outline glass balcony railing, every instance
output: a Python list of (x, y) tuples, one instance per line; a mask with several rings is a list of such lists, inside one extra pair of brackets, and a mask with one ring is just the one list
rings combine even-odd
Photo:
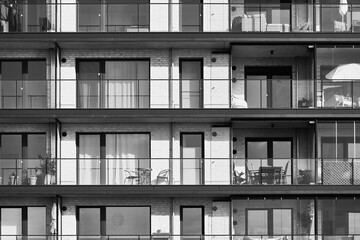
[[(26, 4), (17, 3), (17, 1), (4, 1), (0, 2), (0, 12), (1, 16), (0, 27), (0, 32), (7, 32), (11, 33), (18, 32), (55, 32), (56, 27), (55, 26), (55, 13), (56, 5), (52, 4), (45, 4), (45, 1), (38, 0), (32, 3)], [(38, 3), (43, 1), (44, 3)]]
[(181, 108), (198, 109), (212, 108), (217, 109), (293, 109), (302, 108), (360, 108), (360, 82), (356, 80), (333, 80), (325, 79), (321, 80), (303, 79), (234, 79), (227, 79), (86, 79), (38, 80), (0, 80), (0, 109), (53, 109), (58, 108), (65, 109), (69, 108), (88, 109), (156, 109), (160, 108), (177, 109)]
[(129, 159), (121, 158), (109, 158), (103, 159), (80, 158), (76, 159), (49, 159), (45, 160), (35, 159), (0, 159), (0, 185), (131, 185), (360, 185), (360, 175), (357, 170), (360, 166), (360, 159), (239, 159), (183, 159), (156, 158), (146, 159), (133, 158)]
[(179, 3), (146, 3), (146, 1), (136, 1), (125, 3), (118, 3), (114, 2), (104, 4), (88, 0), (80, 0), (76, 3), (61, 3), (55, 4), (55, 0), (47, 3), (43, 0), (39, 0), (27, 4), (14, 1), (0, 2), (1, 15), (0, 32), (138, 32), (273, 32), (281, 33), (292, 32), (360, 32), (360, 4), (323, 4), (271, 3), (264, 4), (222, 3), (183, 4)]
[[(84, 240), (117, 240), (122, 239), (127, 240), (131, 239), (132, 240), (182, 240), (186, 239), (193, 240), (232, 240), (230, 239), (239, 240), (265, 240), (269, 239), (290, 240), (335, 240), (339, 240), (350, 239), (354, 240), (360, 238), (359, 234), (337, 234), (332, 235), (316, 234), (295, 234), (287, 233), (277, 234), (275, 233), (271, 235), (255, 234), (242, 235), (236, 234), (231, 235), (227, 234), (207, 235), (199, 235), (195, 234), (189, 235), (175, 235), (168, 233), (161, 233), (157, 234), (155, 233), (151, 235), (82, 235), (0, 235), (1, 239), (8, 240), (26, 240), (30, 239), (35, 240), (75, 240), (79, 239)], [(281, 230), (281, 227), (276, 229)]]

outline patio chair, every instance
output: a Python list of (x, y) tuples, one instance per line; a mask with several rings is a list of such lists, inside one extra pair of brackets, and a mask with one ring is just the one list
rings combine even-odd
[(290, 161), (288, 161), (285, 166), (284, 170), (282, 171), (281, 176), (282, 184), (287, 184), (287, 171), (289, 164)]
[(159, 183), (164, 183), (162, 182), (166, 183), (167, 186), (169, 183), (169, 177), (170, 169), (166, 169), (161, 171), (160, 171), (157, 177), (156, 181), (156, 185), (159, 185)]
[(138, 183), (140, 179), (140, 177), (138, 173), (134, 171), (126, 169), (124, 169), (125, 175), (126, 176), (124, 180), (124, 184), (126, 184), (126, 182), (131, 182), (131, 184), (132, 186), (135, 180)]
[(260, 176), (258, 171), (254, 170), (249, 170), (248, 166), (246, 163), (245, 165), (247, 176), (245, 177), (249, 180), (249, 184), (259, 184), (260, 182)]

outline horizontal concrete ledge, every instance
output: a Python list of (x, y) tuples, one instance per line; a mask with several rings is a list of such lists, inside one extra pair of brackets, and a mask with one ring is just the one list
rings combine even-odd
[(159, 122), (187, 122), (192, 123), (196, 122), (219, 123), (228, 123), (239, 120), (301, 120), (305, 121), (317, 119), (328, 120), (360, 120), (360, 109), (320, 109), (308, 108), (306, 109), (214, 109), (11, 109), (0, 109), (0, 123), (50, 123), (58, 120), (63, 123), (121, 123), (136, 122), (140, 123)]
[(55, 42), (62, 48), (99, 48), (99, 44), (102, 43), (101, 48), (131, 47), (138, 48), (147, 48), (192, 47), (213, 48), (227, 48), (232, 44), (288, 44), (351, 44), (358, 44), (360, 41), (360, 33), (319, 33), (297, 32), (278, 33), (260, 32), (196, 32), (192, 33), (178, 32), (141, 32), (137, 33), (119, 32), (108, 33), (106, 32), (92, 33), (64, 32), (56, 33), (12, 33), (0, 34), (0, 48), (10, 48), (14, 47), (27, 48), (48, 48), (55, 47)]
[(3, 197), (21, 196), (26, 197), (52, 197), (57, 195), (66, 197), (77, 196), (104, 196), (109, 197), (113, 196), (140, 197), (148, 196), (157, 197), (222, 197), (271, 196), (347, 196), (360, 196), (360, 185), (353, 185), (349, 186), (339, 185), (292, 185), (266, 185), (253, 185), (221, 186), (217, 185), (205, 186), (164, 186), (166, 185), (158, 186), (87, 186), (89, 185), (76, 186), (14, 186), (4, 185), (0, 187), (0, 196)]

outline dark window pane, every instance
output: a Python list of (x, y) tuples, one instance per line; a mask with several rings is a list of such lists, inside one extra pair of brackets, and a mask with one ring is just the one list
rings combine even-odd
[(77, 29), (81, 32), (100, 32), (101, 9), (101, 5), (99, 0), (79, 0), (79, 29)]

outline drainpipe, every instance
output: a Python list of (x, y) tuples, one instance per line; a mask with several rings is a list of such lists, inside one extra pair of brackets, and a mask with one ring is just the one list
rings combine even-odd
[[(61, 175), (59, 169), (61, 169), (61, 123), (56, 117), (55, 119), (56, 123), (56, 127), (55, 132), (56, 130), (55, 139), (55, 157), (57, 165), (58, 169), (57, 170), (57, 183), (58, 185), (61, 181), (60, 177)], [(60, 159), (60, 161), (58, 161), (56, 160)], [(57, 141), (60, 140), (60, 142)]]

